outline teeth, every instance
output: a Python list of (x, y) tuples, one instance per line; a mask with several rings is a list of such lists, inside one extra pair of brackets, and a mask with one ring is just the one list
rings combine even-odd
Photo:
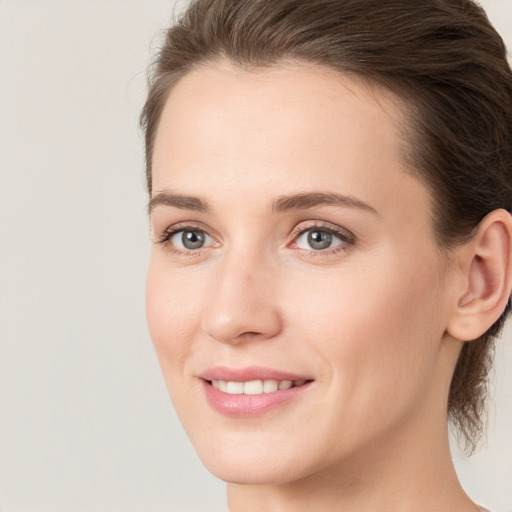
[(243, 383), (243, 393), (249, 395), (263, 394), (264, 388), (263, 381), (261, 380), (254, 380), (256, 381), (251, 381)]
[(213, 387), (229, 394), (237, 394), (256, 395), (266, 393), (271, 393), (276, 391), (289, 389), (292, 387), (302, 386), (307, 381), (303, 380), (294, 381), (288, 380), (279, 381), (271, 379), (247, 381), (247, 382), (226, 381), (214, 379), (211, 383)]
[(264, 380), (263, 383), (263, 392), (266, 393), (274, 392), (278, 390), (278, 382), (275, 380)]
[(230, 394), (243, 394), (244, 392), (244, 384), (245, 383), (241, 382), (228, 381), (227, 383), (226, 381), (226, 392)]

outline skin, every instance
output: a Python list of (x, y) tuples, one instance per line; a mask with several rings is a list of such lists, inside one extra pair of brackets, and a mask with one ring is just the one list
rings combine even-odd
[[(156, 201), (151, 212), (152, 246), (147, 283), (147, 315), (151, 334), (173, 404), (205, 467), (227, 483), (230, 512), (251, 511), (473, 511), (478, 509), (463, 492), (453, 469), (448, 446), (446, 408), (448, 388), (462, 343), (449, 334), (470, 325), (460, 321), (462, 305), (473, 304), (482, 289), (467, 277), (481, 269), (472, 265), (474, 246), (449, 255), (438, 249), (429, 217), (431, 198), (427, 187), (408, 171), (401, 152), (403, 141), (396, 121), (402, 117), (398, 101), (381, 91), (369, 89), (351, 79), (313, 65), (289, 63), (247, 73), (224, 62), (194, 70), (178, 82), (168, 98), (156, 136), (153, 158), (153, 198), (168, 192), (198, 198), (208, 203), (210, 211), (197, 211), (183, 203), (177, 206)], [(200, 374), (214, 365), (235, 368), (263, 366), (308, 376), (314, 380), (307, 390), (289, 403), (252, 418), (231, 418), (218, 413), (205, 400)], [(310, 208), (272, 212), (269, 205), (280, 196), (312, 192), (336, 193), (363, 201), (372, 209), (351, 205), (320, 204)], [(333, 248), (313, 250), (302, 232), (315, 226), (351, 232), (348, 240), (333, 239)], [(202, 230), (207, 235), (205, 247), (187, 251), (179, 247), (180, 235), (158, 244), (169, 228)]]

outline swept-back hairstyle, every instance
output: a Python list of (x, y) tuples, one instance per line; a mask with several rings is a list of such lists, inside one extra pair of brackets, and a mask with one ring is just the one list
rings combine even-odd
[[(291, 60), (321, 65), (391, 91), (401, 102), (405, 116), (406, 160), (411, 172), (426, 184), (432, 194), (432, 219), (439, 248), (445, 251), (469, 239), (484, 216), (495, 209), (503, 208), (510, 212), (512, 204), (512, 73), (507, 62), (505, 45), (480, 6), (469, 0), (194, 0), (166, 34), (165, 40), (150, 71), (149, 92), (141, 117), (141, 124), (145, 132), (147, 188), (152, 193), (151, 169), (154, 139), (165, 101), (174, 84), (193, 69), (225, 59), (246, 69), (270, 66)], [(449, 417), (471, 452), (482, 429), (482, 422), (494, 341), (501, 330), (511, 302), (500, 318), (481, 338), (464, 344), (452, 380), (447, 407)]]

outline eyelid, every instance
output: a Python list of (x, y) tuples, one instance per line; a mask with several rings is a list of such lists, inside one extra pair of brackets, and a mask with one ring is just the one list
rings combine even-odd
[(311, 221), (306, 221), (301, 223), (294, 228), (290, 237), (294, 239), (305, 232), (312, 230), (316, 228), (326, 231), (338, 236), (343, 240), (347, 242), (352, 244), (356, 242), (356, 238), (355, 235), (346, 229), (324, 221), (316, 220)]
[[(339, 226), (330, 223), (325, 221), (315, 220), (303, 222), (294, 228), (290, 236), (292, 240), (288, 247), (299, 250), (312, 255), (318, 256), (336, 253), (346, 251), (355, 244), (357, 240), (354, 234), (348, 230)], [(339, 238), (342, 243), (330, 248), (318, 250), (311, 249), (311, 250), (296, 248), (297, 240), (302, 234), (315, 229), (326, 231)]]
[[(174, 235), (181, 231), (199, 231), (203, 232), (213, 240), (218, 243), (217, 237), (211, 234), (209, 230), (203, 225), (198, 222), (188, 221), (175, 224), (168, 227), (163, 231), (161, 233), (156, 240), (152, 242), (156, 244), (167, 245)], [(205, 247), (199, 249), (191, 250), (190, 252), (198, 253), (202, 249), (206, 249), (210, 247)], [(184, 251), (179, 249), (173, 248), (176, 252), (184, 253)], [(170, 247), (173, 244), (169, 244)]]

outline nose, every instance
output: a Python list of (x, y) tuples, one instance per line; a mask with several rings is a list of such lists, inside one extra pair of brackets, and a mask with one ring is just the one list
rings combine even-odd
[(272, 338), (282, 330), (282, 319), (277, 303), (275, 275), (270, 266), (265, 264), (262, 258), (252, 257), (248, 258), (245, 254), (232, 254), (218, 264), (211, 289), (211, 295), (207, 300), (207, 306), (202, 319), (202, 327), (204, 332), (217, 341), (230, 344), (238, 344), (252, 340), (263, 340)]

